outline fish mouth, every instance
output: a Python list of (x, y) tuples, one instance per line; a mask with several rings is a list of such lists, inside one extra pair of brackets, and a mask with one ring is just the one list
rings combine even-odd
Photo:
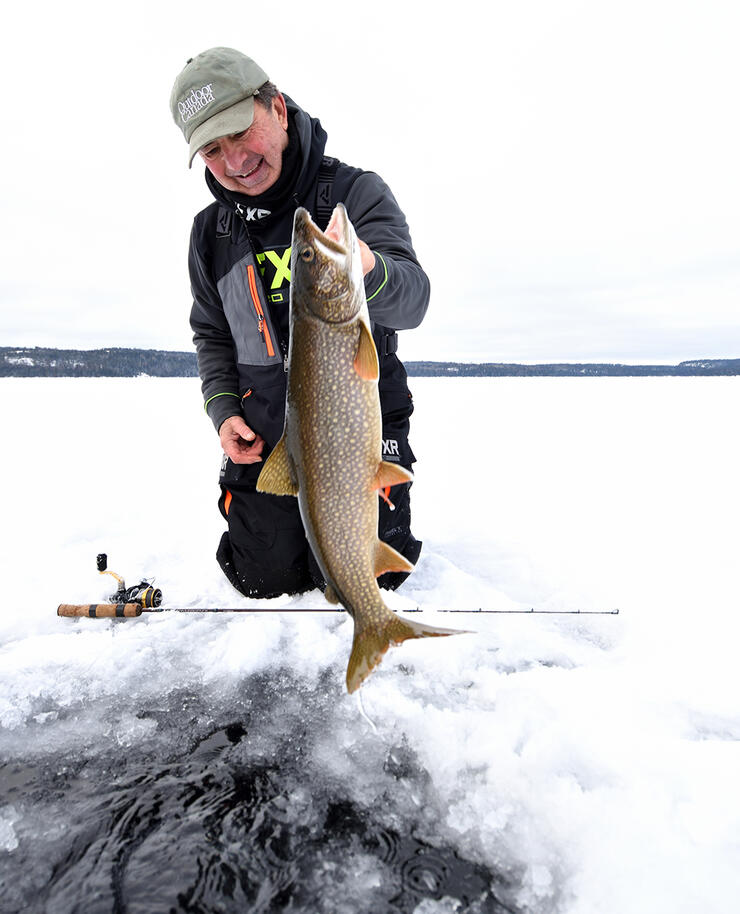
[[(295, 211), (293, 234), (293, 259), (294, 271), (291, 290), (305, 281), (312, 292), (304, 298), (306, 313), (325, 323), (336, 325), (348, 324), (355, 320), (361, 307), (358, 289), (362, 283), (361, 264), (355, 232), (343, 204), (337, 204), (325, 232), (321, 231), (304, 208)], [(307, 268), (304, 274), (302, 261), (306, 261)]]
[[(337, 244), (341, 245), (346, 253), (351, 254), (353, 238), (352, 237), (353, 232), (344, 204), (338, 203), (335, 208), (323, 237), (328, 241), (333, 241)], [(334, 236), (338, 234), (342, 242), (337, 242)]]
[[(302, 207), (296, 210), (294, 218), (294, 232), (297, 239), (305, 244), (312, 244), (324, 249), (328, 256), (342, 255), (346, 256), (350, 255), (352, 248), (351, 226), (344, 205), (340, 203), (335, 207), (326, 231), (322, 232), (314, 222), (307, 210)], [(339, 241), (335, 236), (339, 235)]]

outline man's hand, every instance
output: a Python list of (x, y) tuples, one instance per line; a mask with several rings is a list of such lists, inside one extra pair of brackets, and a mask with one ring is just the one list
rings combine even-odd
[[(363, 276), (367, 275), (375, 266), (376, 259), (374, 254), (365, 242), (358, 238), (363, 272)], [(335, 225), (335, 216), (333, 214), (325, 233), (331, 239), (339, 243), (342, 241), (340, 231)]]
[(359, 248), (360, 248), (363, 276), (367, 275), (375, 266), (376, 259), (374, 254), (365, 242), (358, 238)]
[(241, 464), (250, 464), (262, 461), (261, 453), (264, 446), (264, 440), (250, 429), (241, 417), (233, 416), (226, 419), (219, 428), (219, 436), (223, 450), (234, 463)]

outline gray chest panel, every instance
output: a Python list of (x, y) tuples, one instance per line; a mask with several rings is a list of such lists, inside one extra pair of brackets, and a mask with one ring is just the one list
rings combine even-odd
[(218, 281), (217, 286), (227, 320), (236, 345), (238, 362), (245, 365), (269, 365), (283, 361), (279, 341), (268, 310), (258, 268), (253, 255), (249, 254), (236, 263), (227, 274)]

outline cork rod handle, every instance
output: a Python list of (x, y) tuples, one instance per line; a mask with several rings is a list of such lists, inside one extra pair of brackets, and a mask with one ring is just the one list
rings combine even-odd
[(141, 605), (134, 603), (104, 603), (100, 604), (59, 604), (56, 615), (66, 617), (84, 617), (95, 618), (136, 617), (141, 615), (142, 611)]

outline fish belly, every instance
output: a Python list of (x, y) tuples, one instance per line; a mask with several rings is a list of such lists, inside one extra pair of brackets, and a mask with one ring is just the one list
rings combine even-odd
[(323, 325), (296, 328), (296, 344), (289, 382), (290, 448), (294, 454), (299, 483), (299, 505), (307, 536), (324, 575), (345, 605), (358, 590), (378, 592), (374, 574), (374, 553), (377, 540), (378, 500), (372, 485), (381, 457), (381, 421), (377, 384), (360, 378), (353, 367), (360, 331)]

